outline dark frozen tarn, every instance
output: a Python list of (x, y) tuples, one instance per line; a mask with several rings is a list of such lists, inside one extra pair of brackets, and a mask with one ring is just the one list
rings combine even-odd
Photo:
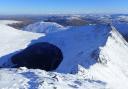
[(24, 67), (24, 66), (28, 68), (38, 69), (42, 69), (47, 71), (51, 71), (56, 69), (63, 59), (63, 55), (60, 49), (54, 45), (53, 45), (49, 43), (44, 42), (40, 43), (37, 43), (30, 46), (24, 50), (19, 53), (14, 55), (11, 59), (12, 59), (12, 64), (13, 62), (16, 66), (13, 67)]

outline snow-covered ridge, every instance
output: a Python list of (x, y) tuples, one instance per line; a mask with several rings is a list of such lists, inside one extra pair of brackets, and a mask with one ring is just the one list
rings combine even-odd
[[(128, 62), (128, 55), (127, 57), (128, 49), (128, 44), (116, 29), (112, 26), (112, 30), (110, 31), (110, 35), (107, 40), (105, 46), (101, 47), (100, 50), (99, 58), (100, 60), (104, 60), (105, 59), (107, 63), (105, 64), (107, 65), (103, 66), (99, 64), (97, 64), (91, 67), (88, 71), (88, 75), (92, 75), (94, 77), (92, 78), (103, 80), (107, 82), (109, 86), (111, 86), (112, 89), (124, 89), (128, 86), (126, 81), (128, 81), (128, 70), (127, 72), (128, 64), (127, 66)], [(122, 85), (123, 82), (123, 87)]]
[(119, 32), (125, 37), (125, 36), (128, 37), (128, 23), (124, 22), (117, 22), (119, 23), (114, 23), (114, 25)]
[[(34, 42), (41, 42), (39, 41), (49, 42), (56, 45), (62, 50), (64, 57), (63, 61), (57, 69), (56, 71), (62, 73), (74, 73), (78, 72), (79, 73), (81, 69), (79, 69), (78, 65), (81, 65), (83, 68), (83, 76), (86, 76), (86, 78), (97, 80), (102, 80), (107, 83), (110, 88), (111, 89), (124, 89), (128, 86), (126, 81), (128, 81), (128, 70), (127, 72), (128, 64), (128, 55), (127, 57), (128, 49), (128, 44), (120, 34), (115, 28), (116, 27), (105, 25), (97, 25), (95, 26), (88, 26), (77, 28), (73, 28), (69, 30), (55, 33), (48, 35), (45, 37), (41, 38)], [(123, 87), (122, 85), (123, 82)], [(118, 84), (118, 88), (117, 86)]]
[(67, 27), (63, 27), (63, 26), (58, 24), (54, 22), (45, 22), (41, 21), (43, 22), (37, 22), (33, 24), (31, 24), (25, 27), (23, 30), (32, 32), (41, 33), (48, 33), (55, 32), (63, 30), (67, 29), (65, 28)]
[[(85, 89), (83, 88), (92, 89), (127, 89), (128, 73), (127, 69), (128, 67), (128, 55), (127, 57), (128, 49), (128, 44), (123, 38), (120, 34), (113, 26), (105, 25), (95, 25), (79, 27), (73, 27), (68, 30), (64, 30), (59, 32), (52, 33), (45, 36), (43, 35), (45, 34), (40, 34), (28, 32), (15, 29), (6, 25), (1, 24), (0, 27), (0, 43), (1, 41), (0, 48), (0, 65), (4, 64), (5, 60), (8, 60), (14, 53), (23, 49), (29, 45), (29, 44), (33, 44), (37, 42), (48, 42), (53, 44), (60, 48), (63, 52), (64, 58), (62, 62), (55, 72), (47, 72), (42, 70), (36, 69), (35, 70), (23, 68), (15, 69), (1, 69), (0, 72), (0, 88), (8, 88), (21, 88), (28, 89), (32, 88), (37, 89), (51, 89), (56, 88), (61, 89), (65, 88), (70, 89)], [(66, 74), (68, 73), (77, 73), (75, 74)]]

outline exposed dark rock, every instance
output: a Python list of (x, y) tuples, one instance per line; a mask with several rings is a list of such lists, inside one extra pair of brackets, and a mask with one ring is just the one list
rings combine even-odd
[(15, 68), (16, 67), (22, 67), (24, 66), (28, 68), (37, 69), (42, 69), (47, 71), (51, 71), (56, 69), (59, 65), (61, 62), (63, 58), (63, 55), (60, 49), (54, 45), (46, 42), (41, 42), (43, 43), (37, 43), (30, 46), (21, 52), (13, 56), (12, 56), (11, 60), (12, 58), (12, 63), (16, 64)]
[(9, 24), (7, 25), (17, 29), (22, 30), (22, 29), (30, 24), (32, 24), (36, 22), (37, 21), (31, 20), (23, 20), (19, 23), (15, 23)]

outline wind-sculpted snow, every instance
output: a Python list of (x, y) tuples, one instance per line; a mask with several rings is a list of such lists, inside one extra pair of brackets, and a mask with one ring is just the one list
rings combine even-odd
[(62, 74), (54, 72), (48, 72), (41, 70), (36, 69), (34, 70), (31, 69), (31, 70), (24, 68), (19, 68), (17, 69), (4, 69), (0, 70), (1, 74), (0, 72), (0, 89), (86, 89), (84, 88), (89, 89), (107, 89), (106, 83), (102, 81), (98, 80), (88, 79), (83, 79), (85, 78), (79, 75), (66, 74)]
[(29, 25), (24, 28), (23, 29), (23, 30), (32, 32), (41, 33), (46, 33), (47, 34), (48, 33), (55, 32), (59, 31), (64, 30), (67, 28), (65, 27), (64, 27), (54, 22), (37, 22), (33, 24), (31, 24)]

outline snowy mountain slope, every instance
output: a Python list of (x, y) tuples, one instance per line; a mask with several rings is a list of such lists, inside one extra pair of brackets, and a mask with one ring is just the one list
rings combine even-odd
[[(77, 68), (77, 65), (80, 64), (84, 66), (85, 68), (89, 68), (89, 67), (97, 62), (97, 58), (96, 60), (95, 56), (98, 56), (100, 46), (104, 46), (106, 42), (109, 35), (109, 31), (112, 29), (109, 26), (105, 25), (98, 25), (96, 26), (91, 26), (77, 27), (73, 27), (72, 29), (65, 31), (58, 32), (56, 33), (52, 33), (46, 36), (41, 38), (36, 41), (35, 42), (43, 41), (45, 42), (49, 42), (59, 47), (62, 51), (64, 58), (63, 62), (61, 64), (57, 70), (60, 72), (68, 73), (72, 72), (76, 72), (74, 68)], [(32, 42), (33, 43), (34, 43), (34, 41)]]
[[(89, 26), (78, 28), (72, 28), (72, 29), (67, 31), (50, 34), (43, 38), (41, 38), (37, 41), (42, 41), (49, 42), (56, 45), (60, 48), (61, 48), (64, 56), (64, 58), (58, 69), (55, 71), (62, 73), (74, 73), (79, 72), (78, 64), (82, 66), (84, 68), (83, 72), (84, 72), (83, 76), (86, 76), (86, 78), (97, 80), (102, 80), (107, 83), (110, 88), (111, 89), (126, 89), (127, 86), (128, 88), (127, 80), (128, 82), (128, 70), (127, 72), (128, 64), (128, 55), (127, 57), (128, 49), (128, 45), (126, 41), (123, 38), (116, 30), (113, 26), (103, 25), (98, 25), (94, 26)], [(122, 85), (123, 82), (123, 87)], [(118, 84), (118, 88), (117, 86)]]
[[(128, 49), (128, 45), (127, 43), (120, 34), (116, 31), (114, 27), (111, 28), (114, 29), (110, 32), (111, 34), (108, 38), (108, 39), (105, 46), (100, 48), (100, 50), (101, 50), (99, 55), (99, 59), (106, 59), (107, 63), (104, 67), (104, 65), (97, 64), (91, 67), (88, 71), (88, 76), (92, 75), (93, 77), (93, 79), (97, 79), (105, 81), (110, 87), (110, 88), (115, 89), (126, 89), (126, 88), (128, 85), (128, 83), (125, 81), (128, 81), (128, 70), (127, 72), (128, 64), (127, 66), (128, 62), (128, 55), (127, 57)], [(123, 86), (122, 84), (123, 82)]]
[[(20, 50), (26, 47), (27, 47), (27, 45), (32, 41), (30, 40), (36, 39), (42, 36), (44, 36), (44, 34), (36, 34), (29, 32), (27, 32), (15, 29), (6, 25), (2, 23), (0, 23), (0, 48), (1, 46), (0, 51), (0, 57), (1, 57), (10, 53), (12, 53)], [(5, 61), (5, 59), (1, 59), (0, 65), (2, 65)], [(5, 22), (8, 23), (8, 22), (9, 21)]]
[(117, 23), (113, 23), (113, 24), (116, 28), (124, 37), (128, 37), (128, 23), (124, 22), (119, 22)]
[(66, 28), (54, 22), (45, 22), (41, 21), (43, 22), (37, 22), (33, 24), (31, 24), (25, 27), (23, 30), (32, 32), (41, 33), (48, 33), (55, 32), (63, 30), (67, 29)]
[(1, 74), (0, 75), (0, 88), (7, 89), (11, 89), (9, 88), (14, 89), (86, 89), (84, 88), (89, 89), (107, 89), (106, 83), (99, 80), (84, 79), (84, 77), (78, 75), (66, 74), (62, 74), (54, 72), (48, 72), (41, 70), (32, 70), (31, 68), (31, 70), (24, 68), (21, 68), (17, 69), (4, 69), (0, 70)]
[[(116, 30), (113, 26), (103, 25), (95, 25), (80, 27), (72, 27), (71, 29), (58, 32), (54, 33), (47, 34), (45, 37), (44, 34), (33, 33), (19, 30), (18, 30), (0, 23), (0, 39), (1, 37), (0, 42), (1, 42), (0, 47), (0, 65), (4, 64), (8, 58), (10, 54), (12, 54), (25, 48), (30, 44), (33, 44), (37, 42), (49, 42), (57, 46), (62, 50), (64, 58), (62, 62), (55, 72), (47, 72), (42, 70), (36, 69), (28, 69), (24, 68), (12, 69), (5, 68), (7, 69), (0, 69), (0, 88), (10, 89), (8, 88), (16, 89), (14, 88), (23, 89), (64, 89), (62, 88), (69, 89), (123, 89), (127, 89), (128, 85), (127, 83), (128, 79), (128, 70), (127, 72), (128, 64), (128, 55), (127, 57), (128, 49), (128, 44), (123, 38)], [(69, 73), (73, 73), (74, 74), (69, 74)]]

